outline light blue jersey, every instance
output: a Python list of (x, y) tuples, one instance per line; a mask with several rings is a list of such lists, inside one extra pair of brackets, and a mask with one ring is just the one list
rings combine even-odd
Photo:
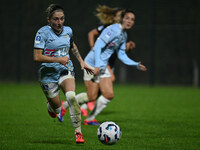
[(139, 63), (138, 63), (132, 60), (127, 56), (126, 52), (126, 48), (127, 34), (126, 32), (122, 30), (121, 24), (118, 24), (118, 23), (109, 26), (103, 30), (98, 39), (97, 39), (93, 48), (88, 54), (85, 59), (85, 62), (89, 64), (94, 67), (99, 67), (97, 68), (105, 69), (108, 63), (108, 61), (111, 55), (116, 51), (118, 57), (124, 64), (132, 66), (137, 66), (137, 68)]
[[(71, 27), (63, 26), (63, 30), (61, 34), (60, 35), (56, 35), (53, 31), (50, 26), (47, 25), (39, 29), (36, 35), (34, 43), (34, 48), (39, 49), (43, 49), (43, 54), (47, 56), (54, 57), (61, 57), (65, 56), (69, 57), (69, 52), (72, 40), (72, 36), (73, 36)], [(43, 83), (58, 82), (59, 79), (62, 74), (66, 74), (68, 71), (68, 69), (63, 65), (59, 63), (42, 63), (39, 70), (39, 80)], [(73, 65), (71, 61), (71, 59), (67, 65), (69, 69), (69, 71), (73, 71)]]

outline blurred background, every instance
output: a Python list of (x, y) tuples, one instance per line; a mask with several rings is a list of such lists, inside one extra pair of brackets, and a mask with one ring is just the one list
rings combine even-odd
[[(4, 1), (0, 0), (0, 16), (1, 20), (0, 27), (0, 44), (1, 48), (0, 63), (0, 82), (14, 82), (18, 83), (25, 82), (34, 82), (38, 80), (37, 70), (40, 64), (33, 62), (33, 44), (36, 33), (38, 29), (47, 24), (45, 10), (50, 3), (57, 3), (63, 6), (65, 10), (66, 18), (65, 25), (70, 26), (73, 30), (75, 43), (76, 43), (83, 58), (85, 57), (89, 50), (87, 35), (90, 30), (99, 26), (100, 22), (95, 16), (95, 10), (98, 4), (105, 5), (112, 7), (131, 8), (136, 14), (136, 19), (135, 26), (128, 33), (130, 39), (136, 43), (136, 47), (132, 52), (128, 53), (129, 57), (136, 61), (140, 61), (149, 68), (147, 72), (141, 72), (134, 68), (124, 65), (118, 59), (115, 67), (116, 83), (123, 83), (157, 85), (173, 85), (200, 86), (200, 30), (200, 0), (145, 0), (141, 1), (131, 0), (48, 0), (14, 0)], [(78, 61), (71, 55), (75, 67), (76, 77), (76, 81), (81, 82), (83, 74), (80, 68)]]

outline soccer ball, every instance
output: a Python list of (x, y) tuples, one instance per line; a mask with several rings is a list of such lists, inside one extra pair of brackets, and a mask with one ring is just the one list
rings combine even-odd
[(97, 132), (97, 136), (100, 141), (104, 144), (111, 145), (116, 143), (121, 137), (122, 133), (120, 127), (115, 123), (111, 121), (106, 121), (108, 122), (104, 122), (98, 127)]

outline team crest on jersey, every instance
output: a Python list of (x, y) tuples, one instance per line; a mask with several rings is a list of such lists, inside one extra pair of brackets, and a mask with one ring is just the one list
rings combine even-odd
[(108, 38), (110, 38), (111, 34), (111, 32), (107, 32), (107, 34), (105, 36)]
[(65, 39), (69, 38), (69, 35), (67, 35), (63, 37), (67, 38)]
[(41, 36), (36, 36), (35, 43), (40, 43), (41, 39)]

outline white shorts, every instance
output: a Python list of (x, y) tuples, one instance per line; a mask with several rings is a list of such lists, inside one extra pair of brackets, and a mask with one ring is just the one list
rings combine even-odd
[[(111, 77), (111, 75), (107, 67), (104, 71), (103, 69), (101, 70), (100, 71), (99, 75), (95, 76), (87, 73), (85, 69), (84, 68), (84, 73), (83, 80), (86, 81), (90, 81), (90, 80), (94, 82), (99, 83), (99, 78), (107, 78)], [(95, 68), (90, 65), (86, 63), (90, 68), (94, 69)]]
[(74, 75), (69, 71), (67, 75), (65, 75), (61, 76), (58, 83), (54, 82), (50, 83), (40, 83), (41, 86), (43, 91), (46, 96), (46, 97), (50, 98), (54, 98), (55, 97), (59, 94), (60, 90), (60, 86), (62, 82), (66, 79), (73, 78), (74, 80)]

